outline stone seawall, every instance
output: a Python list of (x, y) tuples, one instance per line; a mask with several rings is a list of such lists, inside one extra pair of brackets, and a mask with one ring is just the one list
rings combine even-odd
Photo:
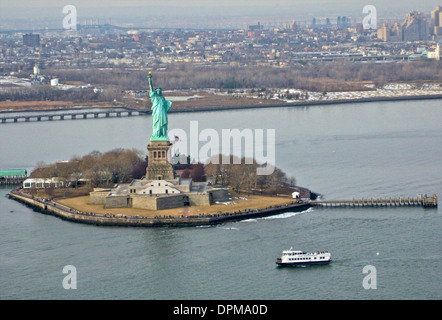
[(75, 210), (51, 201), (43, 201), (39, 199), (26, 196), (13, 191), (8, 194), (10, 198), (25, 204), (37, 211), (46, 214), (53, 215), (65, 220), (80, 223), (90, 224), (102, 226), (120, 226), (143, 227), (188, 227), (206, 225), (214, 225), (222, 223), (226, 221), (236, 221), (254, 218), (264, 217), (290, 211), (304, 211), (312, 206), (308, 203), (295, 203), (284, 205), (269, 207), (265, 209), (251, 209), (244, 212), (226, 213), (211, 215), (207, 215), (183, 217), (157, 218), (148, 218), (136, 216), (122, 215), (117, 217), (113, 216), (100, 215), (92, 213), (80, 213)]

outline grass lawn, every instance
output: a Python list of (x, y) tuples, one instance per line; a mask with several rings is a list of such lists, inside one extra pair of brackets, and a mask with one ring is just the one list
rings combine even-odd
[(136, 215), (148, 217), (161, 216), (172, 216), (208, 214), (215, 214), (221, 212), (228, 212), (243, 211), (247, 209), (262, 209), (271, 206), (284, 204), (292, 202), (293, 198), (263, 196), (257, 195), (246, 195), (247, 200), (243, 199), (233, 199), (231, 204), (217, 204), (210, 206), (193, 206), (187, 207), (187, 213), (184, 207), (172, 209), (161, 210), (160, 211), (130, 208), (119, 208), (105, 209), (103, 205), (95, 205), (89, 204), (89, 196), (84, 196), (59, 200), (56, 201), (67, 206), (84, 212), (105, 213), (128, 215)]

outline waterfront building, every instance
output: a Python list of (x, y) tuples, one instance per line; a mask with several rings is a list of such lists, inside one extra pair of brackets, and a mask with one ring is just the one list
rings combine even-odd
[(29, 178), (23, 181), (23, 187), (24, 189), (33, 188), (60, 188), (64, 186), (64, 184), (62, 180), (61, 180), (57, 177), (54, 177), (50, 178)]

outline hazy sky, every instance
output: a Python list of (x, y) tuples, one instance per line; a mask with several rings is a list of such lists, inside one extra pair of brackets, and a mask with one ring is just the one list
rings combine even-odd
[(103, 1), (91, 0), (21, 0), (17, 1), (5, 0), (0, 0), (0, 7), (5, 8), (23, 8), (60, 7), (69, 4), (82, 7), (118, 7), (141, 6), (152, 7), (157, 6), (202, 7), (225, 6), (230, 7), (247, 6), (251, 7), (256, 6), (288, 6), (292, 5), (313, 6), (343, 6), (362, 7), (368, 4), (374, 5), (380, 7), (387, 7), (391, 8), (404, 6), (427, 7), (434, 7), (438, 4), (437, 1), (425, 0), (366, 0), (159, 0), (107, 0)]
[(62, 18), (62, 8), (66, 5), (74, 5), (77, 9), (79, 23), (88, 18), (112, 19), (112, 23), (116, 23), (120, 20), (127, 23), (132, 17), (134, 21), (148, 21), (153, 18), (166, 17), (169, 21), (175, 18), (187, 18), (191, 22), (195, 22), (201, 17), (224, 17), (246, 16), (259, 18), (263, 16), (282, 17), (293, 17), (293, 19), (311, 19), (311, 17), (336, 17), (341, 14), (351, 17), (363, 17), (362, 9), (367, 4), (373, 5), (377, 8), (378, 18), (398, 16), (405, 18), (405, 14), (413, 10), (423, 11), (427, 15), (438, 5), (438, 1), (428, 0), (163, 0), (159, 1), (151, 0), (109, 0), (105, 1), (89, 0), (0, 0), (0, 27), (27, 24), (31, 21), (35, 21), (47, 19), (48, 23), (53, 20)]

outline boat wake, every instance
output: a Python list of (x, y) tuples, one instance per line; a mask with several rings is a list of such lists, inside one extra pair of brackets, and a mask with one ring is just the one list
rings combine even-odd
[(307, 213), (313, 211), (313, 208), (309, 208), (309, 209), (299, 212), (287, 212), (277, 215), (265, 217), (259, 218), (256, 219), (259, 220), (264, 220), (279, 219), (283, 219), (290, 218), (297, 215), (304, 213)]
[(217, 228), (228, 230), (241, 230), (239, 228), (235, 227), (228, 227), (222, 226)]
[(254, 218), (250, 218), (252, 219), (246, 219), (239, 222), (257, 222), (258, 220)]

